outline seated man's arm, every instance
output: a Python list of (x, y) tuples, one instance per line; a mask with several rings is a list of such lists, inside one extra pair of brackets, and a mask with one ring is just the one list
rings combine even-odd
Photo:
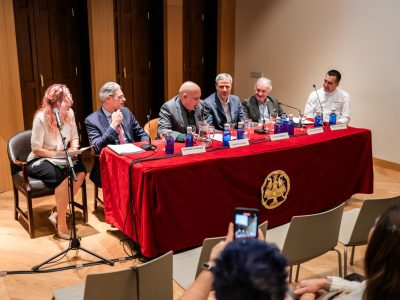
[(249, 113), (249, 104), (247, 100), (246, 101), (242, 103), (242, 106), (244, 118), (250, 118)]
[(311, 93), (307, 101), (304, 111), (304, 116), (307, 117), (314, 117), (315, 113), (316, 103), (318, 99), (315, 93)]
[(159, 118), (158, 128), (157, 133), (158, 131), (158, 136), (165, 135), (166, 135), (167, 130), (171, 129), (172, 133), (172, 137), (176, 140), (177, 140), (177, 138), (185, 135), (185, 133), (178, 132), (173, 130), (172, 129), (173, 127), (173, 116), (168, 105), (166, 104), (165, 104), (161, 107), (159, 115), (160, 119)]
[(109, 144), (114, 144), (116, 139), (118, 139), (118, 134), (113, 128), (109, 126), (104, 133), (105, 134), (102, 134), (100, 129), (88, 118), (86, 118), (85, 123), (88, 136), (90, 142), (94, 149), (96, 153), (100, 153), (102, 149), (103, 148), (107, 146)]
[[(213, 116), (213, 110), (209, 103), (205, 102), (204, 103), (204, 117), (205, 121), (209, 124), (213, 124), (214, 123)], [(213, 125), (216, 126), (216, 124)]]
[(350, 121), (350, 98), (349, 94), (347, 94), (344, 96), (343, 107), (342, 105), (342, 110), (338, 116), (337, 122), (338, 124), (343, 123), (344, 123), (348, 124)]
[(149, 137), (142, 127), (141, 127), (139, 123), (133, 115), (131, 112), (132, 123), (129, 125), (131, 126), (132, 136), (135, 142), (142, 141), (149, 141)]

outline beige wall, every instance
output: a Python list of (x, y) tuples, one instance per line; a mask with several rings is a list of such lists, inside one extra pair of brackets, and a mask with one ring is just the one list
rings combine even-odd
[(272, 94), (278, 97), (280, 101), (303, 109), (314, 82), (320, 88), (326, 70), (337, 68), (343, 75), (341, 87), (350, 93), (352, 102), (351, 126), (370, 128), (373, 134), (373, 153), (375, 157), (400, 164), (400, 143), (397, 118), (400, 108), (400, 85), (398, 80), (400, 67), (400, 40), (399, 36), (400, 20), (398, 13), (400, 9), (400, 2), (393, 0), (376, 1), (372, 0), (338, 0), (333, 2), (325, 0), (269, 0), (236, 0), (235, 91), (241, 98), (249, 96), (253, 92), (254, 79), (250, 79), (250, 71), (261, 71), (274, 82)]
[(0, 178), (0, 193), (12, 188), (9, 164), (7, 152), (7, 141), (16, 132), (23, 130), (23, 116), (21, 102), (21, 97), (19, 75), (17, 51), (15, 33), (13, 5), (12, 0), (4, 0), (0, 2), (0, 100), (0, 168), (2, 175)]

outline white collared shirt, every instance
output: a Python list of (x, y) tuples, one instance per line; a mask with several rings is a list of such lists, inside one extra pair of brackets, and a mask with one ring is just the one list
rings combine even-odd
[(323, 88), (317, 89), (317, 94), (315, 91), (311, 92), (307, 101), (304, 111), (304, 115), (307, 117), (314, 117), (316, 112), (321, 110), (321, 105), (323, 110), (323, 117), (324, 121), (329, 121), (329, 116), (332, 111), (333, 107), (337, 116), (337, 123), (349, 123), (350, 119), (350, 98), (349, 94), (340, 88), (336, 88), (333, 92), (329, 93), (325, 92)]
[(219, 99), (223, 108), (227, 121), (227, 123), (231, 123), (232, 121), (230, 110), (230, 104), (229, 106), (230, 100), (228, 95), (228, 100), (225, 102), (218, 96)]

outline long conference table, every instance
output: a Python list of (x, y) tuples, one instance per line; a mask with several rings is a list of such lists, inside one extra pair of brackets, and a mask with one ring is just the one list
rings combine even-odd
[(373, 172), (371, 134), (370, 130), (350, 127), (346, 129), (332, 131), (326, 126), (323, 133), (311, 135), (297, 129), (294, 137), (277, 141), (270, 141), (268, 135), (254, 134), (248, 146), (233, 148), (225, 148), (216, 140), (206, 153), (182, 156), (181, 151), (183, 144), (175, 143), (175, 155), (167, 156), (162, 149), (161, 141), (154, 141), (158, 149), (137, 154), (121, 156), (106, 147), (101, 153), (100, 161), (106, 222), (116, 227), (140, 245), (142, 254), (149, 258), (157, 256), (170, 250), (177, 251), (201, 245), (204, 238), (225, 235), (228, 223), (233, 220), (234, 207), (250, 207), (259, 209), (261, 222), (268, 220), (270, 228), (289, 222), (293, 216), (316, 213), (329, 209), (344, 202), (356, 193), (373, 193)]

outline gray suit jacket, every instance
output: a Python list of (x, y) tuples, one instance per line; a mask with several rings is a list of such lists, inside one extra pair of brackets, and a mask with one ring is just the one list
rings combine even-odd
[[(163, 104), (160, 110), (159, 116), (160, 118), (158, 124), (158, 136), (170, 129), (172, 130), (172, 136), (176, 139), (180, 133), (186, 134), (188, 123), (186, 112), (184, 107), (178, 95)], [(203, 107), (201, 101), (200, 104), (196, 107), (194, 116), (196, 125), (196, 132), (200, 128), (198, 122), (202, 119), (202, 115)]]
[[(255, 96), (251, 96), (251, 97), (247, 99), (242, 103), (243, 107), (244, 114), (246, 118), (251, 118), (254, 122), (258, 122), (261, 116), (258, 105), (258, 102)], [(269, 114), (270, 114), (275, 111), (278, 115), (279, 116), (281, 115), (283, 111), (281, 107), (277, 98), (268, 95), (267, 100), (267, 106)]]
[[(219, 130), (223, 130), (223, 126), (227, 121), (221, 102), (215, 92), (208, 97), (204, 101), (204, 110), (205, 120), (210, 124), (214, 125), (215, 129)], [(243, 109), (239, 97), (234, 95), (229, 95), (229, 103), (232, 122), (236, 124), (244, 118)]]

